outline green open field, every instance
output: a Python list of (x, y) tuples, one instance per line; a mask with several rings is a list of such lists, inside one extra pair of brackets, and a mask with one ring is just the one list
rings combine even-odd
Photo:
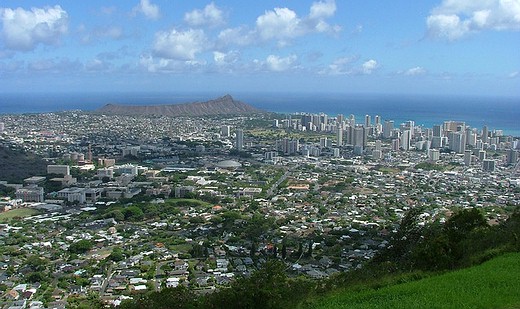
[(336, 292), (323, 298), (314, 299), (311, 303), (303, 307), (328, 309), (336, 308), (446, 308), (520, 308), (520, 253), (514, 253), (498, 257), (481, 265), (415, 281), (376, 289), (370, 289), (359, 291), (345, 290)]
[(7, 222), (11, 220), (16, 217), (22, 217), (20, 218), (32, 216), (38, 214), (39, 212), (38, 210), (27, 208), (18, 208), (20, 209), (16, 209), (1, 213), (0, 214), (0, 222)]

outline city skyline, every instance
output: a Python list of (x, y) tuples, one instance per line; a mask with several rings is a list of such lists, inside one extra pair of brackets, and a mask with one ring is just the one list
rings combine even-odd
[(0, 7), (0, 90), (6, 92), (44, 91), (49, 92), (84, 91), (217, 91), (225, 93), (238, 91), (379, 93), (520, 96), (520, 60), (516, 54), (520, 47), (520, 1), (431, 1), (412, 3), (401, 1), (386, 3), (371, 1), (361, 3), (328, 1), (266, 1), (248, 4), (247, 8), (239, 1), (197, 1), (188, 3), (153, 0), (107, 2), (102, 1), (76, 2), (3, 1)]

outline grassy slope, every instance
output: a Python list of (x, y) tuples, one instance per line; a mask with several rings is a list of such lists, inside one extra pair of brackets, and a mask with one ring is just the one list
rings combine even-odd
[(514, 253), (498, 257), (481, 265), (444, 274), (412, 282), (386, 287), (376, 290), (371, 289), (358, 292), (346, 290), (333, 293), (326, 297), (314, 300), (308, 307), (315, 308), (414, 308), (520, 308), (520, 253)]
[(20, 209), (16, 209), (10, 210), (6, 212), (0, 213), (0, 222), (7, 222), (11, 220), (16, 217), (18, 217), (22, 218), (32, 216), (38, 214), (39, 212), (38, 210), (29, 208), (18, 208)]

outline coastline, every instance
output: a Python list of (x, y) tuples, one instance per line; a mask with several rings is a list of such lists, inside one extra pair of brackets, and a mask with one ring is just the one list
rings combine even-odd
[[(382, 94), (310, 93), (245, 93), (232, 94), (235, 99), (270, 112), (285, 114), (304, 113), (324, 113), (330, 116), (342, 114), (348, 117), (351, 113), (360, 121), (364, 121), (364, 116), (368, 114), (373, 118), (377, 114), (383, 120), (394, 120), (396, 124), (409, 120), (415, 121), (416, 125), (431, 127), (449, 120), (462, 121), (474, 128), (481, 129), (485, 124), (492, 130), (502, 130), (505, 135), (520, 136), (520, 98), (499, 97), (410, 95)], [(198, 102), (224, 95), (211, 92), (189, 93), (157, 93), (137, 92), (135, 93), (34, 93), (24, 94), (16, 93), (0, 94), (0, 115), (11, 114), (56, 112), (71, 110), (79, 110), (90, 111), (95, 110), (108, 103), (116, 103), (132, 105), (154, 105)]]

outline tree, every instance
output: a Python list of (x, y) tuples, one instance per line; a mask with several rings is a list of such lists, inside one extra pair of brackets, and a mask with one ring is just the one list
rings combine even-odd
[(419, 225), (420, 219), (419, 217), (422, 212), (421, 208), (411, 208), (403, 218), (396, 233), (391, 238), (389, 246), (384, 250), (378, 253), (371, 261), (372, 264), (379, 264), (383, 262), (391, 262), (402, 267), (411, 263), (411, 254), (416, 246), (421, 242), (423, 234), (423, 228)]
[(252, 242), (250, 252), (250, 257), (253, 258), (254, 258), (257, 250), (257, 246), (255, 242)]
[(33, 273), (28, 273), (26, 276), (27, 281), (28, 281), (32, 283), (40, 282), (45, 281), (46, 277), (43, 273), (39, 272), (31, 272)]
[(312, 247), (313, 245), (313, 241), (311, 240), (309, 240), (308, 245), (308, 250), (306, 254), (307, 257), (312, 257), (312, 253), (313, 251)]
[(116, 221), (119, 222), (124, 221), (125, 217), (125, 216), (121, 210), (120, 209), (116, 209), (112, 211), (105, 215), (105, 217), (112, 218)]
[(285, 240), (282, 243), (282, 250), (281, 255), (283, 260), (287, 259), (286, 258), (287, 252), (287, 246)]
[(123, 309), (141, 309), (146, 308), (169, 309), (192, 308), (200, 308), (200, 301), (198, 296), (192, 291), (182, 285), (175, 288), (165, 288), (158, 292), (138, 296), (136, 300), (126, 300), (122, 302), (120, 308)]
[(480, 211), (474, 207), (470, 209), (464, 209), (458, 212), (450, 217), (445, 224), (444, 228), (450, 238), (451, 241), (459, 241), (472, 231), (479, 228), (487, 227), (487, 223), (484, 217)]
[(305, 298), (311, 289), (312, 283), (309, 281), (293, 280), (288, 277), (285, 271), (285, 264), (277, 260), (271, 259), (266, 262), (260, 269), (256, 271), (248, 278), (239, 278), (231, 284), (230, 289), (223, 289), (206, 297), (203, 308), (295, 308), (301, 300)]
[(129, 206), (123, 210), (123, 215), (124, 213), (125, 220), (132, 221), (139, 221), (143, 220), (144, 216), (144, 214), (140, 207), (134, 206)]
[(43, 271), (48, 263), (50, 263), (46, 259), (36, 255), (32, 255), (27, 258), (26, 263), (29, 266), (35, 271)]
[(69, 250), (70, 253), (77, 254), (81, 254), (86, 252), (92, 249), (93, 245), (93, 243), (89, 240), (78, 240), (80, 241), (71, 244), (68, 250)]
[(114, 247), (110, 255), (109, 254), (109, 259), (115, 262), (118, 262), (123, 260), (124, 258), (123, 252), (121, 248), (119, 247)]

